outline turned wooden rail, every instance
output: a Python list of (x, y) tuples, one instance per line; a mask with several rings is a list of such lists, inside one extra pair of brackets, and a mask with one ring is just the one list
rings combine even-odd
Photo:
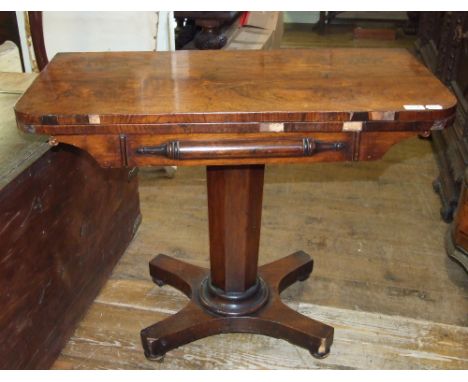
[(232, 159), (282, 157), (292, 157), (311, 156), (319, 152), (331, 150), (342, 150), (345, 146), (345, 142), (323, 142), (307, 138), (298, 138), (296, 139), (276, 139), (265, 140), (261, 139), (243, 140), (201, 141), (173, 141), (157, 146), (146, 146), (140, 147), (135, 150), (136, 154), (141, 155), (149, 155), (164, 156), (171, 159), (181, 160), (202, 159)]

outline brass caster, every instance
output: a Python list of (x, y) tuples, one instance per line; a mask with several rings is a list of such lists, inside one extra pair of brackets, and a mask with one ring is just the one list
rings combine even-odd
[(160, 287), (164, 286), (166, 284), (161, 280), (156, 278), (152, 278), (153, 282)]
[(330, 350), (329, 350), (325, 352), (310, 352), (313, 357), (317, 359), (323, 359), (327, 358), (330, 353)]
[(160, 355), (149, 355), (145, 353), (145, 357), (150, 361), (154, 361), (159, 363), (163, 363), (165, 355), (166, 354)]

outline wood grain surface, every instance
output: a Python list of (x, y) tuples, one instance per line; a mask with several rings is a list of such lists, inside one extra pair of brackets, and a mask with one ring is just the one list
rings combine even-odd
[[(453, 121), (456, 99), (428, 70), (405, 50), (393, 49), (315, 49), (288, 51), (202, 51), (58, 54), (35, 81), (15, 107), (18, 125), (24, 132), (53, 135), (50, 141), (70, 144), (89, 152), (103, 167), (295, 163), (378, 159), (394, 144), (408, 137), (421, 133), (427, 136), (433, 130), (441, 130)], [(310, 155), (286, 148), (283, 143), (292, 139), (303, 141), (321, 139), (326, 143), (337, 142), (342, 149), (314, 152)], [(161, 155), (154, 146), (194, 148), (189, 155)], [(233, 148), (228, 155), (222, 147)]]
[(245, 167), (241, 166), (219, 167), (207, 167), (207, 188), (210, 241), (211, 279), (213, 285), (228, 293), (233, 292), (242, 292), (251, 287), (257, 282), (258, 253), (260, 236), (264, 171), (264, 165)]
[[(456, 101), (449, 91), (419, 62), (407, 50), (393, 49), (356, 49), (336, 48), (287, 51), (213, 51), (70, 53), (57, 54), (15, 107), (20, 125), (43, 125), (36, 128), (36, 132), (58, 134), (57, 127), (47, 125), (87, 124), (174, 123), (238, 122), (337, 121), (362, 120), (361, 112), (386, 112), (397, 113), (397, 118), (412, 115), (413, 121), (443, 119), (452, 114)], [(418, 104), (422, 109), (412, 110)]]

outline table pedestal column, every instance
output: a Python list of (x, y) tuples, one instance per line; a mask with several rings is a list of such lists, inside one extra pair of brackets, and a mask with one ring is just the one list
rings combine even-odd
[(261, 218), (264, 165), (245, 165), (241, 166), (207, 166), (207, 175), (210, 245), (210, 271), (163, 255), (156, 256), (150, 263), (150, 273), (155, 283), (160, 286), (168, 284), (182, 291), (190, 300), (184, 308), (174, 315), (141, 331), (141, 336), (146, 357), (150, 359), (161, 359), (166, 352), (179, 346), (210, 335), (231, 332), (261, 334), (283, 339), (308, 349), (314, 357), (322, 358), (328, 355), (333, 339), (333, 328), (298, 313), (285, 305), (280, 298), (280, 292), (295, 282), (307, 279), (313, 269), (313, 262), (309, 255), (301, 251), (257, 268)]

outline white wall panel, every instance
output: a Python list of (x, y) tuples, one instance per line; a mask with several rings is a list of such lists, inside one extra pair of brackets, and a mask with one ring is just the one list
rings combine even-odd
[(58, 52), (75, 51), (151, 51), (156, 50), (156, 44), (158, 21), (158, 12), (43, 12), (43, 23), (45, 44), (49, 60)]

